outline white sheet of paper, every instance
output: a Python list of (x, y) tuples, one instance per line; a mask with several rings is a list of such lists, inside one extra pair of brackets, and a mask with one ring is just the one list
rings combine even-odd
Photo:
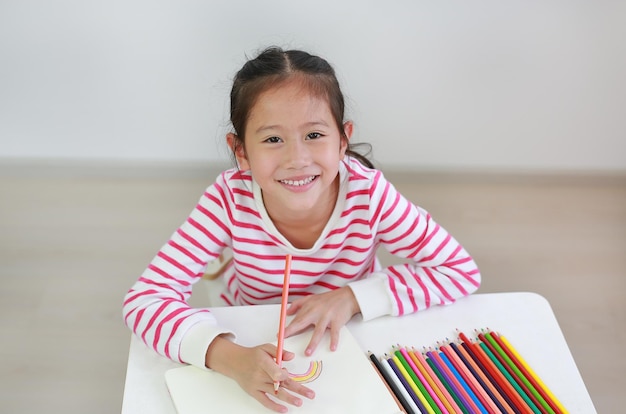
[[(341, 331), (338, 349), (334, 353), (329, 350), (330, 337), (328, 331), (313, 356), (309, 357), (304, 356), (303, 352), (311, 337), (311, 332), (285, 339), (284, 348), (296, 354), (295, 360), (283, 362), (283, 367), (293, 374), (301, 374), (307, 371), (311, 361), (322, 361), (322, 369), (318, 378), (305, 385), (317, 392), (314, 400), (303, 399), (303, 407), (297, 407), (282, 403), (290, 408), (290, 412), (319, 414), (348, 413), (373, 414), (395, 414), (400, 412), (397, 404), (350, 332), (344, 327)], [(271, 412), (242, 390), (236, 382), (221, 374), (211, 371), (205, 371), (192, 366), (169, 369), (165, 374), (166, 383), (178, 414), (235, 413), (267, 413)]]

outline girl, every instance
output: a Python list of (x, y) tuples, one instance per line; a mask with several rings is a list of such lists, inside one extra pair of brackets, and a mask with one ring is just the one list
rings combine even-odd
[[(226, 138), (238, 166), (224, 172), (205, 191), (192, 213), (159, 252), (125, 297), (123, 310), (125, 323), (147, 344), (169, 359), (224, 373), (267, 408), (286, 413), (287, 407), (268, 397), (276, 380), (282, 383), (276, 398), (298, 407), (304, 402), (300, 397), (314, 398), (313, 390), (295, 382), (274, 362), (275, 346), (268, 344), (247, 348), (236, 344), (234, 333), (223, 329), (208, 309), (192, 309), (187, 303), (193, 284), (201, 279), (208, 263), (216, 259), (228, 247), (234, 257), (222, 274), (225, 289), (219, 297), (229, 305), (280, 303), (285, 255), (292, 254), (289, 315), (294, 315), (284, 334), (289, 337), (313, 326), (313, 335), (304, 353), (312, 355), (327, 328), (330, 332), (330, 350), (337, 349), (339, 329), (359, 312), (365, 321), (384, 315), (396, 316), (450, 303), (475, 291), (480, 285), (480, 274), (472, 258), (428, 213), (405, 199), (364, 156), (357, 154), (349, 143), (354, 124), (344, 120), (344, 100), (333, 69), (325, 60), (302, 51), (269, 48), (245, 64), (236, 75), (230, 96), (233, 131)], [(382, 269), (375, 256), (379, 245), (408, 262)], [(295, 354), (285, 351), (284, 360), (291, 360)]]

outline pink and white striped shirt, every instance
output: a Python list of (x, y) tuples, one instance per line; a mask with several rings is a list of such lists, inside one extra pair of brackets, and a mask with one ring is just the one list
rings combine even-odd
[[(226, 288), (221, 297), (227, 304), (238, 305), (280, 303), (285, 254), (293, 254), (289, 300), (308, 295), (326, 292), (347, 285), (353, 290), (365, 321), (383, 315), (397, 316), (426, 309), (431, 306), (448, 304), (475, 291), (480, 285), (480, 274), (475, 263), (462, 246), (425, 211), (404, 198), (383, 176), (380, 171), (366, 168), (349, 156), (340, 165), (340, 187), (337, 203), (330, 219), (314, 246), (309, 249), (296, 249), (274, 226), (263, 205), (261, 191), (249, 173), (231, 169), (222, 173), (213, 185), (209, 186), (188, 218), (161, 249), (125, 297), (123, 312), (125, 322), (139, 338), (159, 353), (174, 360), (203, 367), (207, 347), (218, 334), (229, 333), (220, 326), (208, 309), (191, 308), (187, 302), (191, 294), (192, 285), (201, 279), (208, 263), (218, 257), (225, 248), (232, 249), (233, 263), (224, 273)], [(379, 245), (403, 260), (407, 262), (381, 269), (375, 254)]]

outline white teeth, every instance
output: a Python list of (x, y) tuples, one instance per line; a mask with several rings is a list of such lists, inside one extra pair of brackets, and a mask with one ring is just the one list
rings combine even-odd
[(307, 184), (311, 182), (315, 179), (315, 176), (312, 176), (305, 179), (296, 181), (292, 180), (280, 180), (280, 182), (288, 185), (295, 186), (302, 186)]

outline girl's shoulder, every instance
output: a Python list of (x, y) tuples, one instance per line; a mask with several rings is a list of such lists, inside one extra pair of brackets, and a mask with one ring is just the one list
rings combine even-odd
[(229, 186), (239, 187), (240, 186), (249, 186), (252, 181), (252, 177), (249, 170), (242, 171), (236, 167), (232, 167), (232, 168), (225, 170), (219, 174), (215, 181), (217, 183), (223, 183)]
[(370, 168), (360, 163), (357, 159), (350, 157), (345, 157), (343, 164), (345, 171), (346, 177), (350, 183), (351, 186), (358, 185), (370, 186), (372, 182), (376, 182), (384, 178), (382, 173), (379, 169)]
[(251, 204), (254, 198), (253, 191), (252, 177), (249, 171), (241, 171), (236, 167), (222, 171), (208, 187), (204, 194), (212, 194), (214, 198), (220, 199), (230, 204)]

